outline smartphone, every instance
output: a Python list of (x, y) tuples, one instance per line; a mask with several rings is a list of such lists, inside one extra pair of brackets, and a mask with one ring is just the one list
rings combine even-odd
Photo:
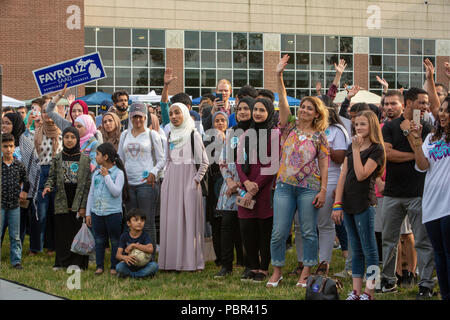
[(251, 202), (249, 206), (246, 206), (245, 203), (244, 198), (240, 196), (237, 196), (236, 199), (236, 204), (240, 206), (248, 209), (253, 210), (254, 206), (256, 202), (255, 200), (251, 200)]
[(416, 125), (420, 124), (420, 117), (421, 111), (419, 109), (415, 109), (414, 111), (413, 109), (413, 120)]
[(223, 100), (223, 96), (222, 93), (216, 93), (216, 97), (218, 98), (218, 101), (222, 101)]

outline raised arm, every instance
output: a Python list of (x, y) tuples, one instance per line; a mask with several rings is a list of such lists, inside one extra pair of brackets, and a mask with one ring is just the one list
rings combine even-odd
[(46, 112), (48, 116), (49, 117), (53, 120), (58, 128), (62, 131), (66, 128), (72, 126), (71, 122), (65, 119), (56, 111), (55, 112), (56, 105), (60, 99), (64, 97), (64, 96), (67, 92), (67, 83), (62, 90), (56, 95), (52, 98), (52, 99), (48, 104), (46, 108)]
[(423, 63), (425, 67), (426, 71), (426, 75), (427, 91), (429, 98), (430, 106), (430, 110), (436, 120), (439, 118), (438, 112), (439, 114), (440, 101), (437, 92), (434, 79), (434, 67), (431, 61), (427, 58)]
[(169, 117), (169, 110), (168, 106), (169, 102), (169, 93), (168, 95), (169, 87), (170, 83), (177, 79), (178, 78), (173, 76), (173, 69), (168, 67), (165, 71), (164, 76), (164, 85), (161, 96), (161, 113), (163, 125), (165, 125), (169, 123), (170, 122)]
[(276, 75), (278, 87), (279, 101), (279, 117), (281, 126), (285, 126), (288, 122), (289, 116), (291, 115), (288, 102), (287, 97), (286, 91), (283, 79), (283, 74), (284, 70), (288, 63), (289, 55), (285, 54), (280, 60), (276, 68)]
[(381, 78), (378, 76), (376, 76), (376, 79), (379, 84), (380, 82), (380, 84), (383, 88), (383, 95), (387, 93), (389, 86), (386, 80)]

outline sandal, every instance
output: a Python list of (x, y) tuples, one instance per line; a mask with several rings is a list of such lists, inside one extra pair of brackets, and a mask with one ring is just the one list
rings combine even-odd
[(117, 271), (115, 269), (111, 269), (110, 272), (111, 275), (117, 275)]
[(282, 280), (283, 280), (283, 276), (279, 276), (281, 277), (277, 280), (279, 281), (273, 282), (268, 281), (266, 284), (266, 287), (277, 287)]
[(103, 274), (104, 270), (99, 268), (95, 271), (94, 275), (98, 276), (102, 274)]
[(302, 281), (297, 282), (296, 287), (306, 288), (307, 287), (307, 283), (304, 279), (305, 282), (300, 282)]
[(303, 266), (297, 266), (294, 270), (289, 273), (290, 276), (300, 276), (303, 270)]

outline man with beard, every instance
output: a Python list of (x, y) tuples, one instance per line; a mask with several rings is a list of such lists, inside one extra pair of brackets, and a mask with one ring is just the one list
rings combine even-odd
[(119, 90), (119, 91), (115, 91), (111, 96), (113, 101), (115, 110), (121, 122), (121, 132), (128, 128), (128, 104), (129, 96), (126, 90)]

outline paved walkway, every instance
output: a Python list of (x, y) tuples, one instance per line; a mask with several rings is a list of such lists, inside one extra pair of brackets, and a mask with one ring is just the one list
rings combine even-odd
[(29, 287), (24, 286), (18, 283), (17, 283), (2, 279), (0, 279), (0, 300), (63, 300), (64, 298), (59, 297), (48, 294)]

